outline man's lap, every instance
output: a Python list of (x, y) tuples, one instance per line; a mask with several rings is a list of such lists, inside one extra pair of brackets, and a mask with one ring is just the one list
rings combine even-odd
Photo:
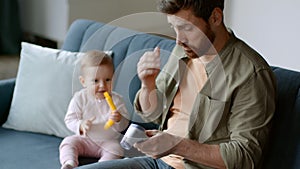
[(173, 169), (173, 168), (162, 161), (163, 160), (157, 159), (153, 159), (149, 157), (145, 156), (141, 156), (143, 157), (137, 157), (129, 158), (114, 160), (106, 161), (98, 163), (95, 163), (78, 167), (78, 169), (101, 169), (105, 168), (114, 169), (157, 169)]

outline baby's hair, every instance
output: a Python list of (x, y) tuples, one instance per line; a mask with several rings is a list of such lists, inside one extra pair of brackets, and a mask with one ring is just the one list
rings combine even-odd
[(99, 66), (104, 65), (108, 65), (112, 67), (112, 69), (114, 69), (113, 62), (111, 56), (102, 51), (96, 50), (91, 50), (93, 51), (89, 51), (84, 54), (81, 59), (81, 73), (83, 73), (83, 72), (86, 67)]

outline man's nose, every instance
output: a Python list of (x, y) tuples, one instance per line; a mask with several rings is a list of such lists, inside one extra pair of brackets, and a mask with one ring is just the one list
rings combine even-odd
[(180, 31), (177, 31), (176, 34), (176, 43), (180, 45), (181, 44), (185, 44), (187, 41), (186, 37), (184, 33)]

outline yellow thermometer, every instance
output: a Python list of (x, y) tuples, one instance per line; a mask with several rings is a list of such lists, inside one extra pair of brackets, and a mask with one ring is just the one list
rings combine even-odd
[[(104, 96), (111, 110), (111, 111), (115, 111), (116, 110), (116, 106), (114, 105), (113, 101), (108, 92), (104, 92)], [(107, 129), (111, 127), (114, 123), (114, 121), (110, 119), (106, 122), (106, 123), (104, 127), (104, 129)]]

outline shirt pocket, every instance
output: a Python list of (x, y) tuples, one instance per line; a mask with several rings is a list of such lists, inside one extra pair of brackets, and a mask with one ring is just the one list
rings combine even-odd
[[(219, 100), (213, 99), (206, 95), (200, 93), (200, 94), (197, 95), (192, 112), (190, 119), (190, 128), (189, 133), (192, 138), (196, 139), (200, 142), (203, 143), (210, 139), (216, 132), (219, 133), (218, 130), (227, 131), (226, 123), (227, 125), (226, 119), (228, 112), (228, 102)], [(223, 133), (223, 134), (227, 135), (227, 132)]]

